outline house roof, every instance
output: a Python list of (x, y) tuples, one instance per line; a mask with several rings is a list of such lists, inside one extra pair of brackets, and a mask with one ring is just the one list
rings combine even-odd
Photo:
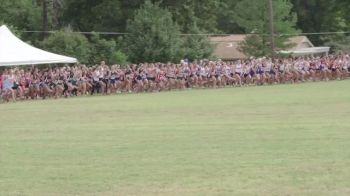
[[(247, 35), (243, 34), (236, 34), (238, 35), (220, 36), (211, 37), (210, 40), (214, 45), (215, 43), (215, 48), (213, 54), (217, 57), (224, 60), (238, 59), (247, 58), (247, 56), (243, 53), (238, 50), (239, 44), (241, 42), (245, 39)], [(293, 50), (305, 48), (309, 48), (314, 46), (306, 36), (296, 36), (289, 38), (289, 39), (288, 43), (292, 43), (293, 47), (292, 48), (288, 48), (288, 50)]]
[(291, 48), (287, 48), (290, 50), (294, 50), (298, 49), (314, 47), (314, 46), (309, 39), (305, 36), (293, 36), (295, 37), (290, 37), (288, 41), (288, 43), (296, 44)]
[(237, 35), (222, 36), (218, 36), (212, 37), (209, 39), (213, 42), (228, 42), (232, 41), (233, 42), (237, 42), (244, 41), (244, 40), (246, 36), (247, 35), (241, 34), (235, 34)]

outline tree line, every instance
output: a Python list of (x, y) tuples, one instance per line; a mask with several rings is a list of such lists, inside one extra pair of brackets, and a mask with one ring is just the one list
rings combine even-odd
[[(265, 35), (270, 34), (267, 0), (141, 0), (101, 0), (97, 1), (85, 0), (18, 0), (14, 1), (0, 0), (0, 23), (7, 25), (19, 36), (33, 44), (51, 51), (77, 57), (83, 63), (94, 64), (103, 59), (110, 63), (143, 62), (157, 62), (178, 61), (184, 58), (191, 60), (211, 57), (214, 46), (210, 44), (207, 34), (251, 34), (240, 46), (241, 50), (248, 55), (255, 56), (263, 56), (271, 54), (269, 37)], [(350, 1), (344, 0), (273, 0), (276, 41), (277, 48), (282, 49), (288, 47), (285, 34), (350, 31), (350, 16), (347, 12), (350, 8)], [(350, 51), (348, 44), (350, 39), (347, 34), (318, 34), (308, 36), (315, 45), (331, 45), (334, 51)], [(94, 32), (120, 32), (123, 34), (117, 35), (82, 34), (77, 32)], [(58, 31), (55, 33), (25, 33), (30, 30), (49, 31)]]

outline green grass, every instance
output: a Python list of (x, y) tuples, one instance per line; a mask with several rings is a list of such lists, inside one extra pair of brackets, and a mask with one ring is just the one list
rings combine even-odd
[(209, 90), (191, 90), (159, 93), (93, 97), (0, 104), (0, 195), (161, 195), (229, 195), (350, 195), (350, 81), (243, 88), (232, 88)]

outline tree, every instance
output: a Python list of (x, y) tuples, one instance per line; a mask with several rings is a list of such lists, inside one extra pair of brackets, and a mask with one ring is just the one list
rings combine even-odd
[(56, 33), (50, 34), (41, 44), (44, 48), (48, 50), (53, 52), (67, 55), (76, 57), (81, 63), (89, 63), (89, 59), (91, 54), (90, 45), (90, 44), (87, 38), (83, 35), (78, 33), (74, 33), (71, 29), (66, 29)]
[[(213, 46), (210, 42), (207, 36), (203, 35), (194, 35), (192, 36), (186, 36), (184, 43), (184, 57), (192, 61), (196, 59), (199, 60), (199, 59), (210, 58), (212, 54), (213, 50)], [(203, 33), (195, 26), (191, 32), (196, 33)]]
[(61, 21), (61, 17), (62, 19), (64, 9), (65, 1), (66, 0), (52, 0), (52, 24), (55, 29), (60, 28), (62, 24)]
[(265, 56), (265, 55), (270, 53), (271, 51), (269, 47), (264, 46), (264, 41), (261, 36), (255, 35), (249, 35), (251, 36), (247, 36), (243, 42), (239, 43), (239, 50), (247, 55), (255, 57), (260, 57)]
[[(181, 24), (182, 33), (187, 34), (182, 37), (184, 41), (183, 40), (184, 45), (182, 46), (184, 50), (184, 57), (192, 61), (192, 60), (206, 58), (210, 57), (213, 51), (213, 47), (210, 42), (207, 35), (203, 35), (207, 32), (198, 26), (198, 22), (200, 20), (195, 14), (195, 1), (187, 0), (181, 0), (177, 1), (163, 1), (163, 3), (168, 3), (164, 5), (170, 6), (174, 8), (182, 9), (179, 15), (178, 10), (175, 11), (175, 20)], [(180, 17), (176, 17), (177, 13)]]
[(219, 32), (217, 28), (217, 16), (220, 11), (220, 1), (218, 0), (196, 0), (194, 5), (195, 15), (199, 20), (197, 22), (199, 28), (204, 30), (208, 32), (213, 32), (211, 33)]
[(17, 37), (21, 39), (22, 35), (22, 32), (16, 27), (10, 24), (7, 24), (2, 21), (0, 21), (0, 26), (5, 25), (6, 25), (11, 32)]
[(244, 33), (244, 29), (238, 25), (236, 21), (234, 16), (235, 14), (234, 8), (236, 5), (240, 0), (221, 0), (219, 10), (221, 11), (217, 13), (217, 15), (218, 27), (219, 31), (230, 34), (240, 34)]
[(111, 57), (110, 61), (113, 62), (114, 65), (115, 63), (120, 65), (124, 65), (128, 63), (128, 56), (120, 50), (113, 52), (112, 56)]
[(113, 63), (124, 64), (127, 62), (127, 56), (118, 49), (115, 41), (102, 38), (99, 35), (95, 34), (91, 36), (90, 40), (83, 35), (79, 33), (74, 33), (71, 29), (67, 28), (57, 32), (49, 35), (45, 40), (41, 42), (41, 46), (50, 51), (67, 55), (76, 57), (81, 63), (85, 63), (91, 65), (98, 63), (101, 61), (105, 61), (109, 64), (115, 64)]
[(349, 46), (350, 40), (350, 36), (348, 36), (339, 34), (337, 35), (330, 35), (326, 37), (325, 36), (322, 40), (325, 44), (326, 45), (331, 47), (331, 51), (335, 53), (350, 53), (350, 44)]
[(205, 31), (214, 33), (219, 32), (217, 26), (217, 22), (218, 24), (217, 18), (220, 8), (220, 0), (179, 0), (173, 1), (175, 0), (161, 0), (161, 6), (170, 10), (173, 15), (174, 20), (179, 24), (181, 29), (186, 33), (186, 29), (183, 28), (190, 25), (194, 19), (195, 21), (196, 19), (197, 27)]
[(340, 25), (342, 28), (343, 29), (349, 30), (350, 28), (350, 14), (349, 16), (350, 2), (347, 0), (335, 0), (335, 10), (337, 14), (338, 12), (338, 18), (341, 18), (341, 20), (343, 24), (340, 24)]
[[(293, 10), (297, 13), (299, 19), (297, 23), (298, 27), (305, 33), (325, 32), (340, 31), (345, 31), (350, 30), (349, 17), (348, 11), (350, 7), (350, 2), (346, 0), (292, 0), (294, 6)], [(316, 45), (321, 45), (325, 43), (325, 40), (329, 40), (323, 35), (310, 35), (309, 37), (312, 42)]]
[(41, 1), (42, 7), (42, 14), (43, 20), (42, 18), (43, 26), (42, 24), (43, 28), (42, 31), (43, 29), (42, 37), (45, 38), (47, 34), (48, 28), (48, 11), (49, 13), (48, 6), (48, 2), (47, 0), (43, 0)]
[[(248, 55), (258, 55), (250, 52), (254, 50), (245, 50), (248, 48), (256, 48), (260, 49), (262, 53), (258, 56), (271, 55), (271, 50), (266, 49), (270, 47), (270, 37), (268, 36), (270, 33), (268, 12), (266, 0), (259, 1), (251, 0), (242, 0), (236, 5), (235, 9), (235, 18), (238, 25), (242, 27), (245, 31), (245, 33), (253, 33), (257, 35), (252, 36), (248, 36), (246, 41), (241, 44), (241, 50)], [(297, 33), (296, 26), (297, 17), (291, 10), (293, 5), (287, 0), (276, 0), (272, 2), (274, 7), (274, 12), (275, 34), (284, 34)], [(283, 49), (289, 46), (286, 41), (288, 38), (288, 36), (276, 36), (276, 45), (278, 49)]]
[(187, 34), (189, 34), (184, 36), (184, 46), (183, 44), (184, 52), (184, 57), (192, 61), (196, 59), (198, 60), (200, 59), (209, 58), (211, 55), (213, 51), (213, 45), (211, 44), (209, 39), (207, 35), (204, 35), (205, 31), (201, 30), (197, 25), (196, 20), (193, 20), (192, 22), (185, 26), (186, 32)]
[(159, 8), (159, 3), (154, 4), (147, 0), (143, 6), (137, 11), (136, 11), (134, 19), (128, 21), (127, 30), (127, 34), (125, 37), (125, 50), (127, 54), (132, 62), (156, 62), (179, 61), (182, 57), (182, 38), (179, 36), (180, 32), (179, 27), (172, 19), (172, 14), (166, 9)]
[(115, 41), (113, 40), (109, 40), (101, 38), (98, 34), (94, 34), (90, 39), (91, 50), (90, 53), (91, 53), (90, 58), (90, 63), (94, 64), (98, 63), (103, 60), (104, 61), (109, 64), (120, 63), (118, 64), (123, 64), (127, 62), (127, 56), (119, 50), (117, 49), (117, 45)]
[(121, 1), (117, 0), (101, 0), (97, 1), (85, 0), (66, 0), (63, 18), (65, 25), (71, 25), (74, 29), (78, 29), (81, 31), (125, 31), (125, 21), (128, 19), (123, 16), (123, 10), (121, 6)]
[(20, 30), (25, 30), (40, 29), (41, 25), (41, 15), (40, 8), (35, 2), (26, 0), (18, 0), (14, 1), (4, 0), (0, 0), (0, 18), (3, 23), (17, 27)]

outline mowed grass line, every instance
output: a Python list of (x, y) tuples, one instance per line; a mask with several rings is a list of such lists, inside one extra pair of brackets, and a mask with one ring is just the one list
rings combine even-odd
[(243, 88), (233, 88), (206, 90), (192, 90), (147, 94), (139, 94), (23, 102), (12, 104), (0, 104), (0, 195), (350, 195), (350, 81)]

